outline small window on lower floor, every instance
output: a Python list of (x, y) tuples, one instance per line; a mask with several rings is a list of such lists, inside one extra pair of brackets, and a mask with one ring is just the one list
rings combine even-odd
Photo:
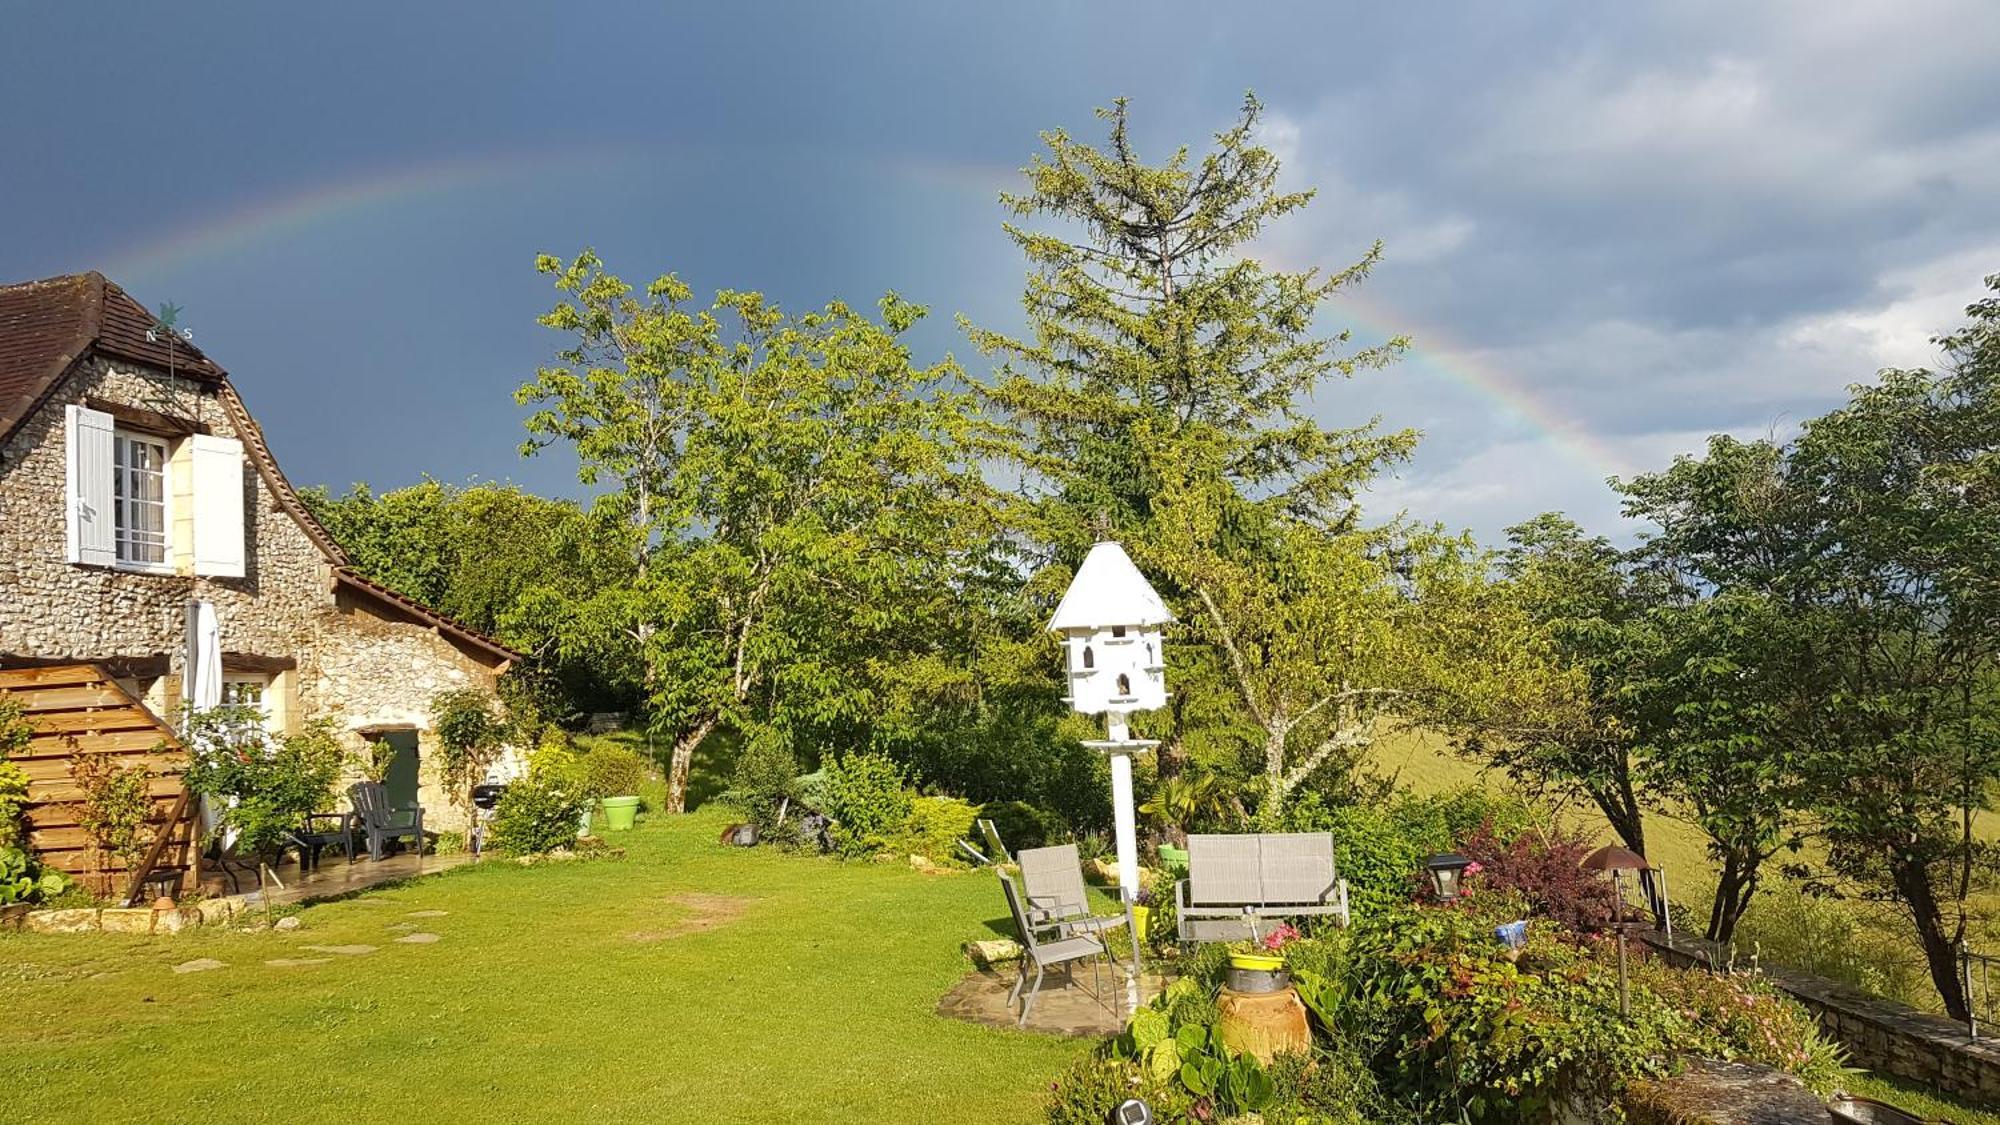
[(270, 696), (271, 678), (268, 674), (229, 672), (225, 671), (220, 702), (223, 707), (241, 707), (256, 711), (261, 717), (266, 730), (274, 730), (274, 713)]

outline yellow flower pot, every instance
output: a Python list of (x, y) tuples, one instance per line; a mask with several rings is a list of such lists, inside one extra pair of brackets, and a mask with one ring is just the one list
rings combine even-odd
[(1145, 944), (1147, 935), (1150, 916), (1152, 908), (1147, 906), (1135, 905), (1131, 907), (1135, 943), (1141, 946)]
[(1277, 954), (1241, 953), (1231, 953), (1229, 957), (1231, 967), (1244, 970), (1269, 972), (1281, 969), (1284, 965), (1284, 958)]

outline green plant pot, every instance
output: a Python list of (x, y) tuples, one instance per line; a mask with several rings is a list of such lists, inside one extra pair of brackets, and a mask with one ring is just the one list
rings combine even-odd
[(606, 831), (621, 831), (633, 829), (642, 798), (635, 796), (616, 796), (603, 798), (601, 804), (606, 815)]
[(1185, 849), (1169, 845), (1160, 845), (1158, 849), (1159, 858), (1162, 865), (1177, 873), (1183, 873), (1187, 870), (1189, 863), (1188, 853)]

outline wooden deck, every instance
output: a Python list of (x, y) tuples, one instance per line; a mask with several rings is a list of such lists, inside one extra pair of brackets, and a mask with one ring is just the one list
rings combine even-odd
[(470, 853), (418, 856), (403, 852), (374, 862), (364, 857), (352, 863), (338, 855), (323, 857), (318, 870), (302, 873), (296, 862), (288, 862), (274, 869), (277, 882), (269, 882), (260, 892), (254, 871), (232, 864), (231, 871), (238, 878), (235, 886), (221, 873), (203, 865), (202, 891), (211, 896), (241, 894), (261, 905), (301, 904), (340, 897), (390, 883), (436, 874), (473, 862)]

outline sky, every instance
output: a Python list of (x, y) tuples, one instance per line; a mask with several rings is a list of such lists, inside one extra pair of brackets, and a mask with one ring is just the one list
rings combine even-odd
[(1415, 345), (1404, 363), (1321, 388), (1309, 409), (1334, 425), (1374, 418), (1424, 432), (1417, 454), (1365, 498), (1371, 514), (1442, 522), (1498, 543), (1508, 525), (1553, 508), (1617, 539), (1634, 534), (1605, 479), (1661, 467), (1711, 434), (1784, 435), (1882, 367), (1935, 365), (1930, 337), (1955, 326), (2000, 257), (2000, 11), (1987, 0), (1821, 3), (1510, 4), (846, 3), (673, 6), (545, 3), (12, 5), (0, 52), (0, 281), (98, 269), (146, 303), (176, 302), (198, 345), (229, 370), (297, 485), (510, 479), (542, 492), (579, 495), (571, 459), (519, 456), (522, 411), (511, 396), (562, 343), (534, 320), (555, 299), (533, 258), (593, 247), (629, 281), (675, 271), (697, 289), (758, 288), (789, 308), (898, 292), (933, 309), (912, 340), (922, 362), (954, 354), (977, 376), (989, 369), (953, 321), (1017, 328), (1024, 268), (998, 203), (1051, 127), (1099, 137), (1092, 109), (1128, 97), (1142, 157), (1205, 143), (1255, 89), (1288, 186), (1318, 190), (1314, 204), (1267, 232), (1255, 251), (1274, 266), (1340, 268), (1380, 238), (1385, 257), (1371, 278), (1324, 309), (1322, 324), (1366, 344), (1404, 333)]

